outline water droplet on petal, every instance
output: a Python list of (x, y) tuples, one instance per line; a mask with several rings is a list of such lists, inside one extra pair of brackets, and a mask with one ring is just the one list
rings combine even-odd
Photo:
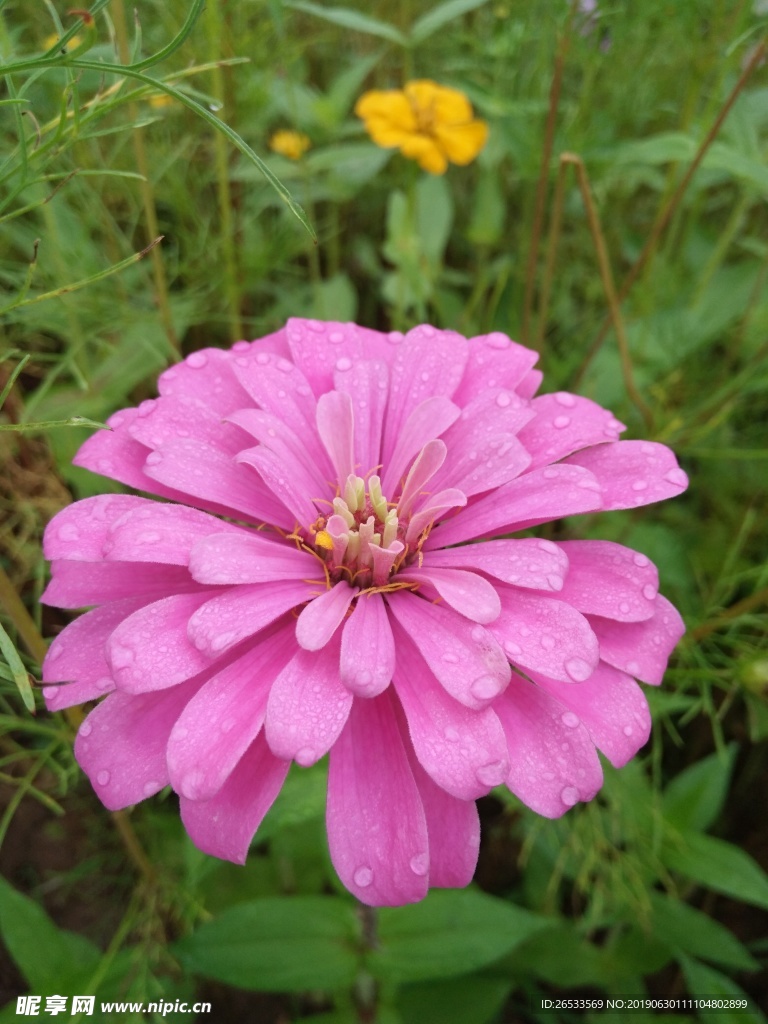
[(458, 659), (457, 655), (451, 652), (446, 652), (442, 657), (443, 662), (450, 664), (454, 664), (458, 663)]
[(553, 425), (558, 429), (563, 429), (569, 426), (571, 422), (570, 417), (562, 415), (554, 418)]
[(641, 669), (639, 663), (635, 661), (631, 661), (627, 663), (626, 668), (627, 672), (633, 675), (640, 675)]
[(559, 550), (554, 542), (544, 539), (540, 539), (537, 543), (537, 547), (541, 550), (546, 552), (555, 553)]
[(563, 587), (563, 578), (556, 575), (552, 574), (547, 576), (547, 581), (551, 589), (555, 591), (560, 591)]
[(470, 687), (471, 692), (477, 699), (482, 700), (490, 699), (496, 696), (500, 689), (499, 681), (494, 676), (488, 675), (484, 675), (473, 681)]
[(214, 652), (219, 652), (228, 646), (237, 635), (232, 631), (219, 634), (213, 637), (210, 641), (210, 649)]
[(566, 806), (570, 807), (576, 804), (579, 799), (579, 792), (574, 786), (566, 786), (561, 792), (560, 796), (562, 801)]
[(260, 365), (267, 365), (270, 361), (270, 355), (265, 352), (259, 352), (256, 356), (256, 362)]
[(112, 688), (114, 684), (111, 677), (106, 676), (98, 679), (95, 684), (98, 689), (105, 691)]
[(650, 601), (654, 600), (657, 594), (656, 588), (651, 584), (646, 584), (643, 588), (642, 592), (644, 597)]
[(642, 491), (646, 489), (648, 485), (647, 481), (643, 479), (638, 479), (631, 484), (632, 490), (637, 492)]
[(476, 770), (476, 776), (479, 782), (483, 785), (491, 787), (501, 784), (504, 780), (506, 772), (504, 763), (501, 761), (496, 761), (480, 767)]
[(623, 728), (623, 734), (627, 737), (628, 737), (632, 736), (633, 732), (633, 728), (628, 725)]
[(578, 657), (574, 657), (567, 660), (564, 665), (566, 673), (576, 682), (581, 682), (587, 679), (592, 673), (592, 669), (588, 662)]
[(135, 653), (131, 648), (120, 645), (114, 645), (111, 650), (110, 657), (112, 666), (117, 669), (121, 669), (126, 667), (133, 663), (135, 657)]
[(308, 767), (314, 763), (318, 758), (314, 749), (310, 747), (304, 747), (297, 751), (294, 758), (297, 764), (303, 767)]
[(564, 407), (573, 408), (576, 403), (576, 397), (572, 394), (565, 392), (557, 392), (554, 397), (557, 403)]
[(619, 611), (623, 614), (628, 614), (630, 610), (630, 606), (628, 602), (624, 601), (619, 604)]
[(101, 786), (106, 786), (109, 782), (111, 778), (110, 772), (106, 770), (101, 770), (97, 775), (96, 779), (97, 783)]
[(93, 728), (91, 723), (86, 720), (81, 725), (79, 731), (79, 735), (82, 737), (86, 737), (91, 734)]
[(196, 369), (205, 367), (209, 358), (202, 352), (194, 352), (188, 356), (186, 361), (189, 366)]
[(161, 453), (157, 451), (153, 451), (146, 457), (145, 464), (149, 466), (153, 466), (159, 464), (163, 458)]
[(57, 534), (60, 539), (66, 541), (73, 541), (79, 539), (79, 531), (75, 525), (67, 523), (58, 528)]
[(552, 650), (556, 646), (556, 642), (554, 638), (549, 634), (543, 634), (540, 639), (540, 643), (542, 647), (546, 650)]
[(337, 360), (335, 366), (338, 371), (343, 372), (350, 370), (352, 366), (352, 360), (345, 355)]
[(579, 724), (579, 718), (572, 712), (569, 711), (562, 714), (561, 720), (564, 725), (569, 728), (576, 728)]
[(471, 631), (471, 638), (476, 642), (481, 642), (485, 637), (485, 632), (482, 627), (478, 626), (474, 626)]
[(410, 867), (414, 874), (420, 876), (424, 876), (427, 872), (429, 868), (429, 856), (426, 852), (414, 856), (410, 861)]
[(664, 479), (669, 482), (677, 486), (683, 487), (687, 486), (688, 479), (684, 471), (678, 467), (671, 470), (665, 475)]
[(649, 559), (644, 555), (640, 553), (635, 553), (633, 557), (634, 564), (639, 567), (645, 567), (649, 565)]
[(507, 336), (500, 332), (491, 332), (486, 339), (486, 344), (490, 347), (496, 349), (505, 349), (509, 347), (511, 343), (510, 339)]
[(555, 468), (550, 466), (544, 469), (543, 474), (544, 479), (556, 479), (559, 475), (559, 471)]
[(503, 644), (504, 650), (511, 656), (516, 656), (521, 654), (522, 650), (520, 646), (512, 641), (505, 640)]
[(149, 780), (143, 784), (142, 788), (144, 795), (147, 797), (154, 795), (163, 786), (155, 780)]
[(496, 403), (498, 407), (504, 408), (508, 407), (511, 403), (512, 399), (508, 392), (501, 392), (496, 399)]
[(444, 729), (444, 735), (447, 740), (451, 742), (456, 742), (460, 739), (458, 731), (454, 728), (449, 726)]
[(360, 866), (354, 871), (353, 878), (355, 884), (362, 888), (369, 886), (373, 880), (373, 872), (368, 866)]

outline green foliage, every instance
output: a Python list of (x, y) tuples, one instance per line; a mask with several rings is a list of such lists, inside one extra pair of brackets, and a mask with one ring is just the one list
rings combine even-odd
[[(754, 999), (768, 949), (753, 937), (768, 902), (763, 812), (768, 728), (768, 552), (765, 535), (768, 369), (767, 214), (768, 89), (765, 66), (753, 70), (687, 184), (685, 179), (766, 27), (748, 4), (599, 3), (593, 19), (549, 0), (416, 0), (403, 4), (270, 0), (263, 4), (139, 0), (134, 23), (129, 4), (95, 0), (91, 25), (47, 1), (11, 5), (0, 1), (0, 307), (0, 796), (11, 883), (0, 878), (0, 933), (9, 956), (32, 993), (90, 993), (106, 999), (211, 998), (222, 1017), (276, 1021), (491, 1024), (530, 1017), (531, 1000), (555, 992), (720, 994)], [(599, 798), (556, 821), (540, 819), (502, 789), (484, 806), (479, 888), (433, 893), (421, 904), (368, 914), (355, 907), (333, 873), (324, 837), (326, 765), (292, 770), (243, 868), (213, 860), (194, 848), (183, 833), (172, 793), (116, 819), (89, 802), (70, 748), (79, 717), (31, 716), (43, 645), (68, 619), (36, 605), (46, 577), (39, 544), (44, 524), (67, 500), (121, 487), (70, 465), (87, 429), (155, 394), (157, 374), (182, 353), (276, 330), (288, 316), (316, 316), (402, 330), (424, 320), (471, 335), (499, 329), (540, 350), (547, 390), (573, 388), (610, 407), (630, 432), (672, 445), (692, 479), (691, 490), (674, 504), (568, 522), (562, 535), (613, 539), (644, 551), (659, 565), (662, 589), (683, 612), (689, 629), (658, 692), (648, 694), (656, 728), (644, 753), (620, 771), (607, 766)], [(490, 128), (489, 143), (474, 164), (429, 177), (395, 150), (374, 146), (353, 111), (361, 93), (425, 77), (463, 90)], [(648, 430), (627, 390), (582, 197), (572, 178), (563, 178), (562, 219), (553, 224), (559, 156), (568, 151), (583, 157), (617, 285), (626, 280), (659, 223), (664, 222), (622, 303), (632, 372), (654, 421)], [(537, 258), (532, 256), (537, 195), (558, 39), (568, 37)], [(272, 132), (285, 127), (307, 133), (312, 147), (297, 162), (268, 150)], [(748, 1019), (705, 1009), (674, 1021)], [(17, 1019), (11, 1002), (0, 1019)]]

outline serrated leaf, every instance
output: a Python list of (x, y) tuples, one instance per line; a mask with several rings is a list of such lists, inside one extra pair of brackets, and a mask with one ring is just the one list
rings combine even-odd
[(757, 970), (759, 965), (742, 944), (728, 929), (700, 911), (679, 900), (652, 891), (650, 895), (653, 912), (653, 936), (673, 949), (737, 970)]
[(356, 947), (358, 927), (354, 912), (348, 904), (332, 897), (301, 897), (264, 898), (236, 906), (224, 912), (175, 945), (174, 951), (191, 972), (241, 988), (262, 991), (299, 991), (309, 989), (330, 990), (350, 986), (360, 965)]
[(672, 779), (664, 791), (662, 802), (662, 811), (666, 819), (678, 829), (687, 830), (706, 831), (718, 818), (727, 794), (734, 763), (738, 750), (738, 745), (732, 742), (721, 752), (716, 752), (685, 769)]
[(379, 920), (379, 947), (367, 957), (368, 969), (377, 977), (398, 982), (431, 980), (465, 974), (498, 960), (547, 924), (546, 920), (507, 902), (474, 890), (433, 890), (422, 903), (396, 908), (381, 908)]
[(532, 976), (562, 988), (585, 986), (605, 986), (611, 979), (611, 973), (607, 968), (603, 952), (574, 931), (568, 923), (549, 920), (544, 930), (536, 934), (515, 952), (509, 962), (516, 977)]
[(0, 876), (0, 934), (12, 958), (27, 981), (33, 993), (60, 993), (71, 991), (73, 983), (85, 979), (95, 970), (101, 955), (98, 949), (84, 937), (57, 927), (42, 908), (31, 898), (19, 892)]
[(695, 832), (683, 832), (676, 836), (667, 836), (661, 850), (661, 858), (669, 868), (699, 883), (725, 895), (768, 909), (768, 877), (756, 862), (746, 852), (723, 840)]
[(400, 31), (390, 24), (355, 10), (342, 7), (326, 7), (304, 0), (289, 0), (286, 6), (315, 16), (338, 26), (388, 40), (403, 46), (407, 45), (407, 39)]
[(412, 44), (419, 44), (445, 25), (464, 14), (483, 6), (489, 0), (445, 0), (417, 20), (412, 27), (409, 34)]

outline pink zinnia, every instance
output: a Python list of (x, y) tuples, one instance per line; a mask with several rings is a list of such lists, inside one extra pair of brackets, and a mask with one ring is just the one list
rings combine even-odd
[(650, 716), (637, 680), (658, 685), (683, 626), (678, 612), (657, 592), (657, 571), (645, 556), (613, 542), (499, 538), (564, 516), (638, 506), (679, 494), (688, 484), (672, 453), (662, 444), (617, 440), (623, 426), (595, 402), (564, 392), (533, 397), (540, 382), (535, 353), (496, 333), (470, 339), (426, 326), (388, 335), (349, 324), (291, 320), (283, 329), (258, 341), (196, 352), (160, 376), (160, 397), (114, 415), (80, 450), (75, 463), (166, 500), (112, 494), (80, 500), (58, 514), (46, 529), (45, 554), (54, 561), (45, 603), (71, 609), (96, 605), (54, 639), (44, 665), (47, 705), (54, 710), (104, 697), (80, 726), (75, 753), (104, 804), (112, 810), (139, 802), (170, 784), (179, 795), (182, 820), (193, 841), (207, 853), (240, 862), (293, 761), (308, 767), (330, 751), (326, 827), (333, 864), (346, 887), (368, 905), (396, 905), (422, 899), (430, 886), (464, 886), (473, 875), (480, 840), (475, 800), (503, 783), (536, 812), (552, 818), (595, 796), (603, 780), (596, 747), (620, 767), (648, 740)]

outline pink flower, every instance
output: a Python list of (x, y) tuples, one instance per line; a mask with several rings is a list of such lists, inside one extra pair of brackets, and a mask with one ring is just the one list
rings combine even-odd
[(624, 765), (647, 740), (651, 719), (637, 680), (658, 685), (683, 626), (678, 612), (657, 592), (657, 571), (645, 556), (612, 542), (498, 539), (568, 515), (639, 506), (679, 494), (688, 484), (672, 453), (662, 444), (617, 440), (623, 426), (595, 402), (564, 392), (533, 397), (540, 383), (535, 354), (498, 333), (470, 339), (426, 326), (388, 335), (349, 324), (291, 320), (282, 330), (255, 342), (197, 352), (159, 377), (160, 397), (114, 415), (80, 450), (75, 463), (166, 500), (111, 494), (78, 501), (55, 516), (44, 536), (54, 575), (43, 600), (66, 609), (95, 605), (54, 639), (44, 665), (45, 694), (52, 710), (104, 697), (79, 728), (75, 754), (108, 809), (135, 804), (170, 784), (179, 795), (182, 820), (196, 845), (214, 855), (243, 863), (253, 836), (293, 761), (308, 767), (330, 751), (326, 826), (333, 863), (345, 886), (366, 904), (393, 905), (420, 900), (431, 886), (464, 886), (473, 876), (480, 836), (474, 800), (502, 782), (536, 812), (552, 818), (597, 794), (603, 778), (596, 747), (615, 765)]

